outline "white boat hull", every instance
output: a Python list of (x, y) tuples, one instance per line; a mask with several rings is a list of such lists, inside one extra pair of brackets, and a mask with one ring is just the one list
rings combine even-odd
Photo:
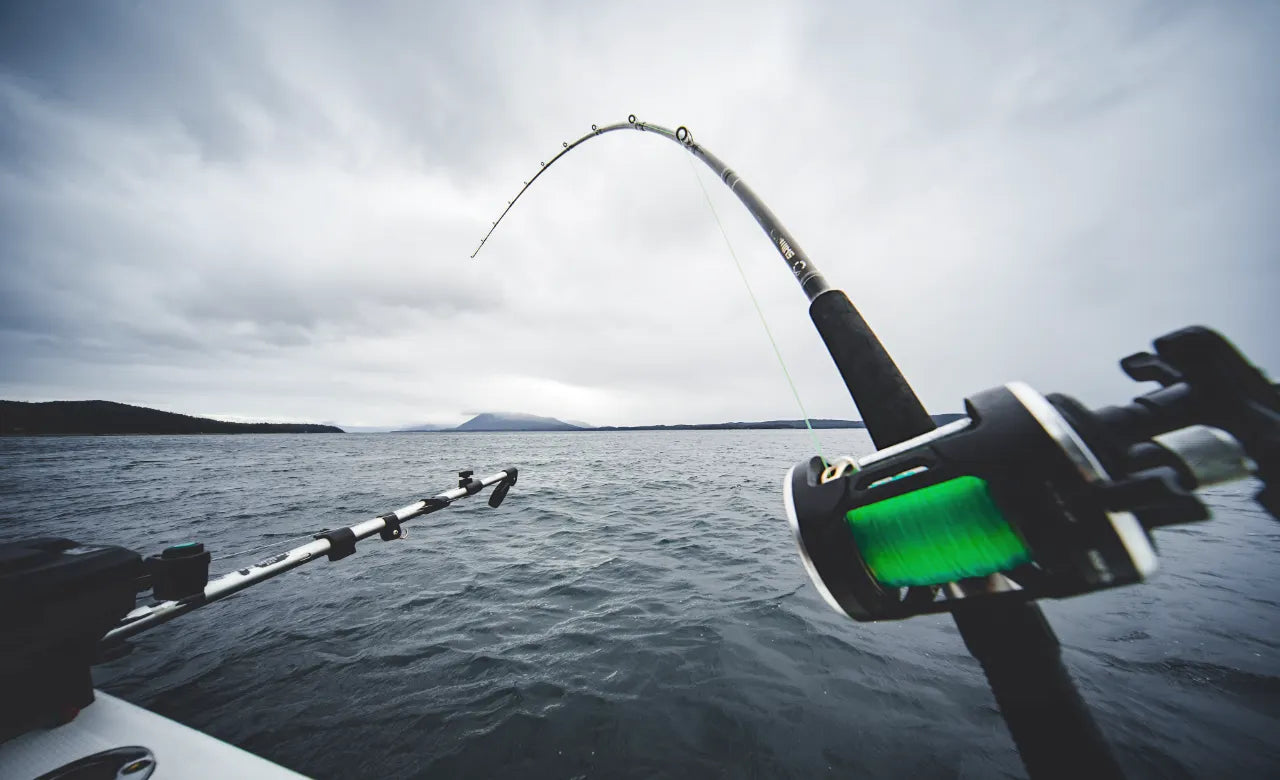
[(119, 774), (120, 778), (135, 778), (209, 780), (231, 778), (303, 778), (299, 774), (186, 726), (97, 690), (95, 702), (84, 709), (72, 722), (56, 728), (29, 732), (0, 745), (0, 777), (9, 780), (33, 780), (74, 762), (104, 751), (135, 746), (147, 750), (150, 756), (138, 752), (131, 772)]

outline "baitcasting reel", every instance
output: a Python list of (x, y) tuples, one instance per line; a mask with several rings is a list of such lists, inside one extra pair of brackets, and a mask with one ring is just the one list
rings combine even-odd
[(1205, 520), (1209, 512), (1192, 490), (1257, 475), (1265, 485), (1256, 498), (1273, 517), (1280, 517), (1280, 392), (1221, 335), (1197, 326), (1155, 340), (1156, 354), (1140, 353), (1121, 360), (1122, 369), (1135, 381), (1158, 381), (1162, 387), (1125, 406), (1089, 410), (1067, 395), (1043, 396), (1020, 382), (985, 391), (966, 399), (966, 417), (858, 460), (843, 457), (830, 464), (817, 457), (792, 467), (784, 485), (785, 506), (806, 568), (821, 595), (834, 608), (859, 621), (894, 619), (950, 610), (962, 599), (1065, 597), (1140, 581), (1156, 569), (1157, 559), (1149, 533), (1154, 527)]

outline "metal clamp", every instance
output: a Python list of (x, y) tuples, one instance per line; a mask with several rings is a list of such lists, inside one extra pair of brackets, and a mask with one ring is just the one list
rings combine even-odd
[(384, 528), (379, 532), (380, 538), (384, 541), (391, 541), (403, 538), (403, 533), (400, 520), (396, 514), (393, 512), (379, 517), (384, 521)]
[(328, 552), (328, 560), (333, 562), (349, 556), (356, 551), (356, 537), (351, 528), (344, 528), (331, 531), (327, 530), (317, 534), (312, 538), (328, 540), (330, 544), (330, 548)]

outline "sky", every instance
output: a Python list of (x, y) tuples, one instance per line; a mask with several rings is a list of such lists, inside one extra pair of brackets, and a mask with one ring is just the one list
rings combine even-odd
[(218, 418), (383, 426), (460, 422), (480, 411), (524, 412), (607, 425), (796, 418), (801, 414), (735, 264), (736, 254), (810, 416), (858, 418), (787, 267), (735, 197), (677, 146), (653, 134), (611, 133), (578, 147), (537, 181), (474, 260), (469, 256), (510, 198), (564, 142), (630, 115), (671, 128), (682, 125), (751, 184), (832, 283), (848, 292), (932, 412), (960, 411), (964, 396), (1016, 379), (1096, 405), (1121, 402), (1147, 389), (1124, 378), (1116, 361), (1189, 323), (1218, 328), (1274, 378), (1280, 377), (1276, 302), (1280, 281), (1280, 3), (1259, 2), (703, 3), (680, 2), (7, 3), (0, 7), (0, 398), (25, 401), (105, 399)]

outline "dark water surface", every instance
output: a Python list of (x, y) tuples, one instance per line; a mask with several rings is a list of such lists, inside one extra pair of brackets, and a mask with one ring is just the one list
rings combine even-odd
[[(997, 777), (1023, 773), (981, 674), (945, 615), (884, 624), (855, 624), (829, 610), (806, 580), (781, 510), (783, 472), (813, 449), (801, 431), (142, 437), (0, 439), (0, 540), (53, 533), (153, 552), (168, 544), (199, 539), (214, 552), (214, 574), (260, 559), (317, 529), (351, 524), (452, 486), (455, 470), (521, 467), (519, 483), (499, 511), (473, 499), (407, 526), (404, 542), (365, 541), (356, 555), (335, 564), (317, 562), (141, 636), (132, 655), (95, 670), (101, 688), (300, 771), (322, 777)], [(1251, 484), (1212, 491), (1217, 518), (1205, 524), (1157, 533), (1163, 569), (1146, 585), (1045, 605), (1083, 694), (1133, 777), (1259, 777), (1280, 775), (1280, 527), (1250, 501)], [(861, 431), (829, 431), (821, 436), (827, 454), (870, 452)]]

